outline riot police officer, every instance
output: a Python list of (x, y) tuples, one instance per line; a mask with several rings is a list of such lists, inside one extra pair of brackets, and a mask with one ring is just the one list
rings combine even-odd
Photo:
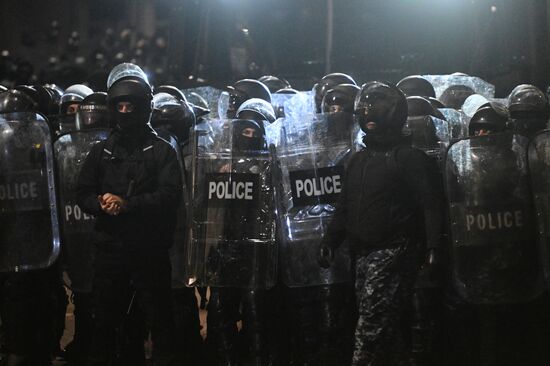
[[(212, 246), (207, 257), (207, 284), (210, 284), (211, 295), (208, 304), (208, 331), (207, 342), (214, 352), (214, 364), (225, 365), (239, 364), (249, 358), (255, 365), (268, 365), (268, 340), (266, 336), (266, 305), (265, 289), (272, 286), (273, 279), (265, 276), (273, 267), (273, 241), (271, 228), (265, 220), (272, 220), (273, 200), (271, 190), (270, 173), (265, 134), (265, 129), (256, 121), (245, 119), (237, 119), (225, 122), (222, 129), (227, 132), (232, 153), (235, 158), (216, 168), (218, 176), (231, 176), (234, 180), (243, 179), (253, 180), (260, 179), (258, 183), (249, 183), (249, 194), (257, 195), (258, 199), (254, 201), (243, 198), (224, 202), (222, 207), (210, 208), (207, 212), (210, 222), (217, 222), (216, 227), (206, 230), (208, 235), (215, 237), (219, 242), (217, 246)], [(242, 332), (238, 334), (236, 323), (241, 318), (243, 322)], [(262, 242), (262, 249), (257, 247), (253, 240)], [(242, 348), (239, 353), (239, 339), (243, 339)], [(264, 185), (269, 181), (269, 186)]]
[(419, 75), (411, 75), (404, 78), (395, 85), (404, 93), (406, 97), (417, 96), (428, 98), (435, 98), (435, 91), (433, 85), (426, 79)]
[(151, 126), (166, 140), (175, 143), (174, 147), (178, 154), (183, 174), (182, 178), (183, 186), (183, 198), (178, 209), (178, 218), (174, 238), (174, 244), (170, 251), (172, 267), (172, 292), (174, 316), (176, 351), (178, 360), (190, 364), (200, 363), (202, 346), (202, 339), (200, 335), (200, 323), (195, 294), (195, 287), (187, 287), (187, 280), (184, 266), (185, 262), (185, 255), (188, 233), (188, 221), (190, 193), (188, 187), (191, 183), (190, 176), (190, 171), (185, 169), (183, 165), (182, 147), (188, 142), (190, 129), (195, 125), (195, 115), (185, 99), (161, 92), (156, 94), (153, 99), (154, 110), (151, 119)]
[(282, 89), (287, 89), (291, 88), (291, 87), (290, 83), (286, 80), (285, 79), (270, 75), (265, 75), (261, 77), (258, 80), (266, 85), (272, 94)]
[(115, 357), (115, 329), (124, 322), (124, 314), (135, 302), (143, 308), (153, 338), (155, 362), (159, 365), (170, 365), (173, 359), (173, 318), (172, 314), (170, 261), (168, 252), (173, 240), (176, 212), (182, 193), (181, 173), (176, 154), (170, 145), (157, 137), (148, 125), (152, 109), (152, 91), (146, 76), (138, 66), (131, 64), (120, 64), (112, 70), (108, 80), (108, 103), (111, 121), (115, 129), (113, 134), (105, 141), (95, 145), (86, 159), (79, 178), (78, 189), (78, 203), (84, 211), (97, 217), (96, 229), (99, 237), (96, 244), (95, 276), (93, 286), (95, 327), (89, 364), (105, 365), (113, 362)]
[(326, 75), (317, 83), (313, 86), (315, 108), (317, 113), (321, 113), (321, 104), (324, 96), (327, 91), (331, 89), (335, 86), (339, 84), (351, 84), (356, 85), (356, 83), (352, 77), (346, 74), (340, 73), (331, 73)]
[(508, 98), (508, 109), (510, 114), (512, 127), (516, 133), (532, 138), (538, 131), (545, 129), (548, 125), (548, 118), (550, 115), (550, 110), (547, 98), (541, 90), (534, 86), (524, 84), (514, 88)]
[(508, 111), (504, 105), (494, 102), (493, 102), (480, 107), (472, 117), (468, 126), (470, 136), (482, 136), (505, 131), (508, 126), (509, 116)]
[(5, 348), (8, 365), (26, 365), (49, 366), (54, 354), (59, 353), (59, 340), (62, 333), (66, 304), (66, 295), (61, 283), (57, 259), (60, 250), (57, 214), (56, 182), (53, 169), (52, 132), (46, 119), (38, 111), (39, 104), (33, 88), (27, 87), (10, 90), (0, 93), (0, 127), (2, 134), (0, 157), (0, 219), (2, 223), (0, 230), (0, 315), (5, 338)]
[[(256, 98), (262, 99), (271, 104), (271, 94), (267, 86), (258, 80), (248, 79), (242, 79), (227, 87), (227, 91), (220, 96), (220, 101), (218, 105), (218, 109), (220, 118), (235, 118), (237, 112), (242, 103), (249, 99)], [(222, 101), (223, 96), (228, 99), (226, 101)]]
[(61, 219), (63, 250), (63, 262), (66, 272), (74, 306), (74, 331), (73, 340), (64, 348), (63, 358), (73, 364), (83, 364), (86, 359), (92, 332), (92, 310), (91, 285), (93, 274), (93, 260), (94, 256), (93, 235), (94, 217), (82, 213), (81, 209), (76, 203), (76, 188), (77, 178), (84, 159), (94, 144), (107, 138), (110, 132), (108, 119), (107, 94), (103, 92), (95, 92), (84, 98), (80, 104), (76, 116), (76, 131), (67, 131), (54, 142), (54, 149), (58, 171), (60, 202), (63, 208)]
[(81, 84), (75, 84), (66, 89), (61, 98), (59, 106), (59, 125), (61, 133), (71, 131), (76, 129), (75, 122), (76, 114), (78, 110), (78, 107), (84, 98), (93, 93), (93, 90), (86, 86)]
[(430, 272), (436, 262), (442, 231), (442, 190), (437, 174), (437, 169), (423, 153), (411, 147), (402, 135), (401, 130), (407, 118), (407, 102), (402, 92), (394, 86), (378, 82), (364, 84), (355, 104), (355, 113), (358, 124), (365, 133), (364, 142), (367, 148), (354, 155), (348, 165), (342, 190), (335, 214), (326, 236), (321, 245), (320, 264), (329, 267), (331, 258), (343, 239), (349, 240), (355, 259), (355, 285), (358, 308), (358, 317), (352, 365), (381, 365), (405, 363), (409, 358), (407, 341), (400, 328), (410, 301), (415, 279), (425, 256), (424, 270)]

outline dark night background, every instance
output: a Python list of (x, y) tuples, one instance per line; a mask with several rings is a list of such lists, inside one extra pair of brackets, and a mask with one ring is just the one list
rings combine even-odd
[[(478, 76), (496, 85), (497, 96), (505, 96), (518, 83), (532, 83), (544, 89), (550, 84), (548, 43), (550, 15), (548, 1), (530, 0), (204, 0), (118, 0), (70, 1), (2, 0), (0, 6), (0, 85), (53, 82), (65, 87), (75, 83), (88, 82), (94, 90), (104, 90), (107, 72), (117, 63), (133, 61), (144, 67), (156, 85), (169, 82), (182, 88), (198, 84), (223, 85), (236, 79), (271, 74), (288, 78), (295, 88), (304, 90), (329, 71), (350, 73), (359, 83), (375, 79), (396, 82), (409, 74), (446, 74), (459, 71)], [(329, 14), (332, 14), (332, 47), (327, 49), (329, 31)]]

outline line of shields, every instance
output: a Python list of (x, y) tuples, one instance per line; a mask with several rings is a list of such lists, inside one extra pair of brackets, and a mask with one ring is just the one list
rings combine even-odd
[[(190, 139), (192, 168), (185, 180), (184, 201), (173, 253), (174, 286), (230, 286), (254, 288), (270, 288), (280, 278), (287, 286), (298, 287), (349, 281), (349, 255), (344, 247), (329, 270), (321, 269), (316, 262), (318, 245), (330, 221), (343, 180), (346, 163), (353, 152), (355, 131), (338, 128), (336, 133), (326, 115), (281, 118), (272, 125), (261, 125), (266, 142), (252, 149), (244, 149), (238, 145), (242, 131), (234, 132), (234, 120), (210, 119), (196, 126)], [(450, 223), (450, 244), (453, 280), (458, 293), (467, 301), (474, 304), (495, 304), (528, 301), (543, 292), (545, 280), (550, 284), (550, 199), (550, 131), (543, 131), (531, 139), (509, 133), (458, 139), (443, 153), (450, 139), (439, 139), (427, 149), (439, 145), (434, 157), (441, 162), (446, 183)], [(32, 113), (0, 114), (0, 271), (9, 273), (50, 267), (61, 253), (73, 288), (83, 291), (91, 291), (94, 218), (82, 212), (75, 202), (75, 187), (80, 169), (91, 146), (108, 137), (109, 130), (74, 131), (61, 136), (53, 143), (52, 132), (42, 115)], [(407, 122), (410, 129), (429, 124), (425, 120)], [(428, 129), (436, 135), (445, 128), (435, 123)]]

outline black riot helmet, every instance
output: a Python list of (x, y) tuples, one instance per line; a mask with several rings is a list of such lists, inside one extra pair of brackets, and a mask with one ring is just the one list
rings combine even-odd
[(355, 100), (360, 88), (354, 84), (339, 84), (326, 92), (321, 103), (321, 109), (322, 113), (330, 113), (343, 112), (353, 114)]
[(246, 119), (237, 119), (232, 122), (233, 131), (232, 142), (234, 152), (257, 151), (266, 149), (266, 141), (265, 132), (258, 122)]
[(299, 91), (295, 89), (291, 88), (284, 88), (276, 91), (275, 94), (290, 94), (294, 95), (299, 94)]
[(474, 90), (467, 86), (463, 85), (451, 85), (443, 92), (439, 99), (443, 104), (449, 108), (460, 110), (466, 99), (471, 95), (475, 94)]
[(180, 101), (175, 97), (166, 93), (156, 93), (153, 98), (153, 112), (151, 118), (151, 124), (154, 129), (164, 129), (171, 133), (178, 141), (181, 145), (189, 139), (189, 130), (195, 123), (195, 116), (193, 111), (187, 102)]
[(152, 110), (152, 89), (144, 72), (138, 66), (133, 64), (124, 63), (116, 66), (111, 72), (108, 79), (108, 106), (110, 115), (110, 119), (116, 129), (124, 133), (133, 133), (142, 130), (148, 123), (150, 119)]
[(264, 100), (257, 98), (253, 98), (244, 102), (238, 109), (236, 117), (240, 119), (248, 119), (253, 120), (258, 122), (265, 121), (271, 123), (273, 123), (276, 119), (275, 113), (272, 105)]
[(84, 98), (93, 93), (93, 90), (86, 86), (81, 84), (75, 84), (66, 89), (61, 98), (60, 103), (60, 108), (59, 113), (61, 116), (68, 115), (75, 115), (78, 109), (78, 105), (81, 103)]
[(532, 85), (523, 84), (515, 87), (508, 98), (508, 109), (510, 114), (512, 126), (515, 132), (529, 137), (533, 135), (537, 132), (546, 128), (550, 114), (550, 108), (546, 97), (542, 91), (536, 87)]
[(417, 96), (428, 98), (430, 97), (435, 98), (435, 91), (433, 85), (426, 79), (419, 75), (412, 75), (404, 78), (398, 82), (396, 86), (404, 93), (406, 97)]
[(331, 73), (324, 76), (318, 83), (314, 85), (313, 89), (315, 101), (316, 109), (317, 113), (321, 113), (321, 104), (324, 96), (327, 91), (331, 89), (335, 86), (341, 84), (351, 84), (356, 85), (355, 80), (350, 76), (346, 74), (340, 73)]
[(36, 111), (39, 112), (45, 116), (50, 116), (56, 114), (57, 110), (57, 105), (54, 98), (53, 94), (47, 89), (40, 85), (20, 85), (13, 88), (23, 92), (32, 98), (36, 103)]
[(433, 97), (426, 98), (430, 101), (429, 102), (434, 106), (434, 108), (440, 109), (441, 108), (447, 108), (444, 103), (443, 103), (439, 100)]
[(171, 85), (162, 85), (160, 86), (155, 88), (154, 90), (155, 94), (162, 93), (166, 93), (173, 96), (182, 102), (187, 102), (187, 99), (183, 92), (176, 87)]
[(229, 99), (226, 113), (226, 117), (231, 118), (235, 117), (238, 110), (242, 103), (249, 99), (256, 98), (262, 99), (271, 104), (271, 94), (266, 85), (259, 81), (251, 79), (244, 79), (238, 81), (231, 86), (227, 86), (227, 92), (229, 95)]
[(13, 89), (0, 93), (0, 113), (28, 112), (37, 112), (37, 104), (32, 97), (21, 91), (16, 89)]
[(83, 99), (79, 106), (76, 116), (76, 129), (81, 130), (97, 128), (109, 128), (109, 113), (107, 103), (107, 93), (103, 92), (94, 92)]
[(543, 118), (548, 118), (548, 100), (542, 91), (535, 86), (524, 84), (514, 88), (508, 98), (508, 107), (510, 115), (513, 118), (527, 113), (531, 115), (539, 115)]
[(192, 109), (197, 120), (207, 115), (211, 112), (207, 101), (202, 96), (195, 92), (189, 92), (187, 95), (187, 103)]
[(0, 86), (0, 93), (4, 92), (8, 90), (5, 86), (1, 85)]
[(397, 87), (387, 84), (379, 82), (370, 82), (363, 85), (356, 99), (355, 104), (354, 112), (356, 120), (362, 130), (368, 135), (401, 134), (401, 130), (407, 119), (408, 112), (407, 101), (405, 96)]
[(408, 113), (408, 117), (427, 116), (432, 116), (441, 119), (445, 119), (442, 113), (436, 108), (432, 104), (428, 99), (418, 96), (407, 97)]
[(472, 117), (469, 123), (469, 136), (475, 136), (496, 133), (502, 132), (506, 130), (509, 118), (507, 107), (499, 103), (492, 102), (487, 105), (480, 107)]
[(274, 93), (279, 90), (284, 89), (291, 88), (291, 87), (290, 83), (286, 80), (285, 79), (270, 75), (261, 76), (258, 80), (266, 85), (271, 93)]
[(59, 113), (59, 106), (61, 103), (61, 99), (63, 95), (64, 91), (58, 86), (54, 84), (44, 84), (43, 87), (47, 89), (50, 93), (52, 97), (52, 108), (55, 109), (52, 114), (54, 115)]

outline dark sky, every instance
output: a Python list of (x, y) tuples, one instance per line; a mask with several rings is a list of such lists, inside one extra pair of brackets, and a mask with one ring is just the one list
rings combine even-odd
[[(9, 49), (12, 54), (40, 63), (55, 53), (62, 55), (66, 52), (66, 40), (72, 30), (77, 29), (81, 35), (80, 53), (91, 52), (105, 28), (112, 27), (116, 30), (129, 26), (135, 33), (149, 34), (161, 29), (167, 37), (170, 70), (177, 70), (182, 80), (192, 73), (210, 80), (229, 80), (245, 76), (258, 76), (265, 73), (278, 74), (306, 85), (325, 74), (327, 0), (172, 0), (66, 1), (2, 0), (0, 4), (0, 49)], [(503, 94), (519, 83), (534, 83), (541, 87), (548, 85), (548, 55), (547, 0), (333, 0), (334, 25), (331, 71), (348, 72), (361, 82), (372, 79), (382, 79), (395, 82), (407, 75), (418, 73), (450, 73), (458, 71), (480, 76), (496, 84), (498, 94)], [(51, 20), (58, 20), (60, 27), (59, 41), (53, 45), (45, 41)]]

